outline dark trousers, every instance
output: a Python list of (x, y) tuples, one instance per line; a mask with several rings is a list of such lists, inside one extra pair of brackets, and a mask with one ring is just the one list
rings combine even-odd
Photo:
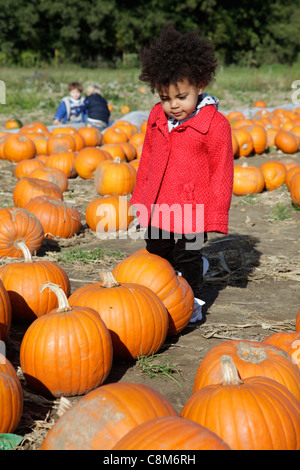
[(203, 284), (203, 271), (202, 248), (203, 244), (207, 241), (207, 236), (206, 232), (201, 234), (196, 234), (192, 237), (187, 235), (170, 233), (150, 226), (145, 233), (146, 248), (148, 252), (155, 254), (169, 261), (175, 270), (182, 272), (182, 277), (186, 279), (193, 291), (195, 297), (199, 298)]

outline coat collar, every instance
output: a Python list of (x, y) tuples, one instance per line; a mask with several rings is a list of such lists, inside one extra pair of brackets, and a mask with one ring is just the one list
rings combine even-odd
[[(203, 134), (206, 134), (208, 131), (212, 120), (217, 110), (214, 105), (208, 105), (200, 109), (198, 114), (184, 123), (174, 128), (172, 132), (176, 132), (177, 130), (185, 128), (190, 127)], [(169, 133), (168, 129), (168, 125), (167, 118), (164, 112), (160, 103), (159, 103), (157, 119), (153, 123), (152, 127), (158, 126), (162, 131), (164, 133)]]

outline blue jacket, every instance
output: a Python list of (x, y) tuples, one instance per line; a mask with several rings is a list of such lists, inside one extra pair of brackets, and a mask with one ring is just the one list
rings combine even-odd
[(86, 98), (83, 105), (79, 107), (79, 112), (87, 113), (87, 117), (93, 119), (105, 122), (107, 125), (109, 121), (110, 113), (107, 105), (107, 101), (98, 93), (93, 93)]
[(77, 100), (73, 100), (70, 96), (66, 96), (61, 101), (55, 114), (54, 119), (58, 119), (64, 123), (68, 121), (75, 122), (84, 122), (84, 116), (87, 112), (85, 110), (81, 110), (81, 106), (83, 105), (85, 98), (81, 97)]

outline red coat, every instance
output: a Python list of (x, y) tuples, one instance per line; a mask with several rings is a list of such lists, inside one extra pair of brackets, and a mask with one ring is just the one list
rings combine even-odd
[[(153, 108), (149, 116), (142, 154), (137, 174), (137, 182), (130, 203), (137, 207), (140, 226), (146, 227), (150, 224), (170, 232), (185, 233), (215, 232), (228, 233), (228, 214), (231, 202), (233, 181), (233, 155), (230, 123), (213, 105), (204, 106), (196, 116), (177, 126), (169, 132), (167, 118), (159, 102)], [(201, 208), (204, 208), (204, 217), (201, 217)]]

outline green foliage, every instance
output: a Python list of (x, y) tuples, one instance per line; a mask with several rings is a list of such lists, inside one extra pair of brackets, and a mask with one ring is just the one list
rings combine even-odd
[(116, 258), (121, 258), (125, 256), (118, 250), (116, 251), (110, 251), (104, 249), (100, 247), (92, 250), (83, 250), (79, 248), (75, 248), (65, 249), (62, 250), (59, 256), (59, 261), (66, 263), (72, 263), (75, 261), (80, 261), (86, 263), (94, 261), (101, 260), (108, 256)]
[(272, 211), (270, 215), (270, 219), (273, 220), (278, 220), (282, 221), (290, 218), (291, 216), (291, 208), (285, 204), (281, 203), (277, 203), (275, 207)]
[(153, 354), (150, 356), (140, 355), (138, 358), (137, 365), (143, 374), (148, 376), (151, 378), (160, 378), (164, 380), (171, 379), (180, 386), (181, 386), (174, 376), (175, 372), (181, 378), (182, 378), (179, 370), (177, 366), (169, 362), (169, 358), (163, 356), (159, 354)]
[(1, 2), (0, 17), (0, 63), (17, 63), (24, 66), (38, 65), (46, 62), (57, 66), (61, 63), (76, 63), (85, 66), (92, 66), (120, 64), (128, 68), (128, 62), (137, 57), (141, 48), (148, 44), (160, 31), (164, 24), (172, 22), (182, 32), (198, 29), (203, 36), (213, 40), (220, 63), (257, 67), (264, 63), (294, 63), (300, 50), (298, 37), (300, 28), (300, 0), (284, 0), (266, 1), (254, 0), (250, 3), (245, 0), (204, 1), (190, 0), (183, 2), (179, 0), (67, 0), (63, 2), (59, 0), (8, 0)]

